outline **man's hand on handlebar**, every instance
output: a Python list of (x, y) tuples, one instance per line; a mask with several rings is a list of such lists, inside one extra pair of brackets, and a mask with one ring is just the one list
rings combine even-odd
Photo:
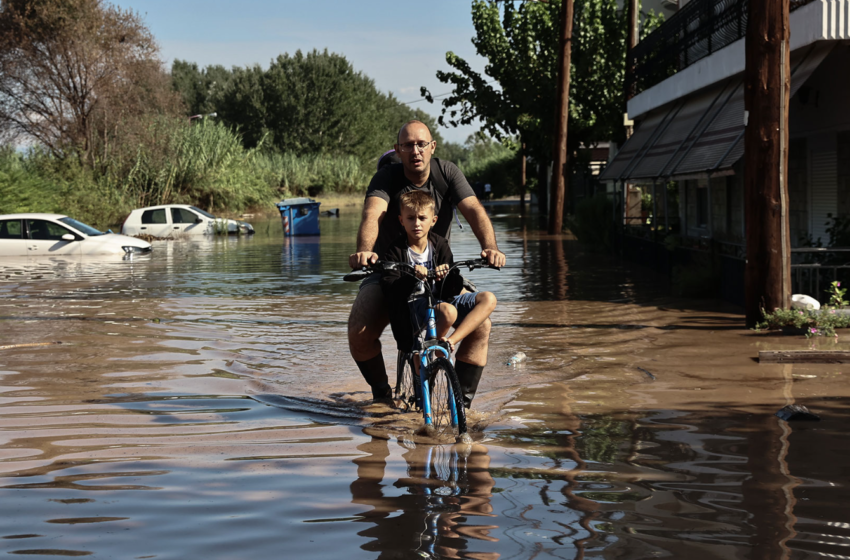
[(481, 253), (481, 257), (487, 260), (488, 264), (492, 266), (501, 268), (505, 265), (506, 259), (505, 255), (497, 249), (484, 249)]
[(351, 254), (349, 258), (349, 265), (352, 270), (368, 266), (376, 262), (378, 259), (377, 253), (366, 251)]

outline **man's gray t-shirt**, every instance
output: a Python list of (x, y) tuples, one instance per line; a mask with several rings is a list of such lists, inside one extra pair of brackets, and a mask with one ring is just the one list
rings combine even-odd
[[(415, 187), (404, 174), (402, 164), (392, 164), (384, 167), (374, 175), (367, 190), (366, 197), (378, 197), (388, 202), (388, 209), (380, 224), (378, 237), (373, 251), (382, 257), (388, 246), (405, 231), (398, 218), (400, 214), (399, 205), (399, 195), (415, 190), (427, 191), (435, 201), (435, 207), (438, 220), (432, 231), (448, 240), (450, 232), (453, 209), (461, 200), (475, 195), (463, 174), (453, 163), (432, 158), (429, 179), (423, 187)], [(444, 195), (435, 184), (434, 173), (440, 173), (447, 187)]]

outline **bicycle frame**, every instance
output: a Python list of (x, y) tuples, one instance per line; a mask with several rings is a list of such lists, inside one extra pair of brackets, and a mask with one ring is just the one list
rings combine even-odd
[[(449, 351), (437, 343), (436, 318), (433, 296), (430, 290), (427, 291), (428, 305), (426, 335), (426, 339), (423, 343), (423, 348), (420, 357), (420, 379), (423, 415), (426, 425), (432, 425), (432, 420), (429, 383), (427, 377), (424, 373), (431, 361), (432, 353), (442, 353), (447, 359), (452, 360)], [(450, 396), (449, 400), (451, 416), (451, 423), (453, 427), (458, 426), (457, 409), (453, 391), (450, 384), (447, 388)]]

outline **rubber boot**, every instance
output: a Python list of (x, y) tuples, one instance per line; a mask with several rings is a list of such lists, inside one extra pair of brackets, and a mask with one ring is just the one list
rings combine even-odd
[(390, 386), (388, 380), (385, 364), (382, 353), (368, 360), (362, 361), (355, 361), (363, 377), (370, 386), (374, 400), (386, 400), (392, 398), (392, 391)]
[(484, 366), (477, 366), (458, 360), (456, 360), (455, 368), (461, 388), (465, 408), (469, 409), (476, 392), (483, 372)]

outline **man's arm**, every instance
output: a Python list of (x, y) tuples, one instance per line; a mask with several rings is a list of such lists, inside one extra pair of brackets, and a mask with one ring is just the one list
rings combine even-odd
[(366, 266), (378, 260), (378, 256), (373, 250), (378, 237), (379, 227), (386, 213), (388, 206), (387, 201), (375, 196), (366, 197), (357, 238), (357, 252), (349, 256), (349, 264), (352, 269)]
[(485, 210), (476, 197), (472, 196), (463, 199), (457, 205), (458, 209), (467, 221), (471, 227), (482, 248), (481, 257), (486, 258), (490, 265), (500, 267), (505, 265), (505, 256), (498, 248), (493, 227)]

